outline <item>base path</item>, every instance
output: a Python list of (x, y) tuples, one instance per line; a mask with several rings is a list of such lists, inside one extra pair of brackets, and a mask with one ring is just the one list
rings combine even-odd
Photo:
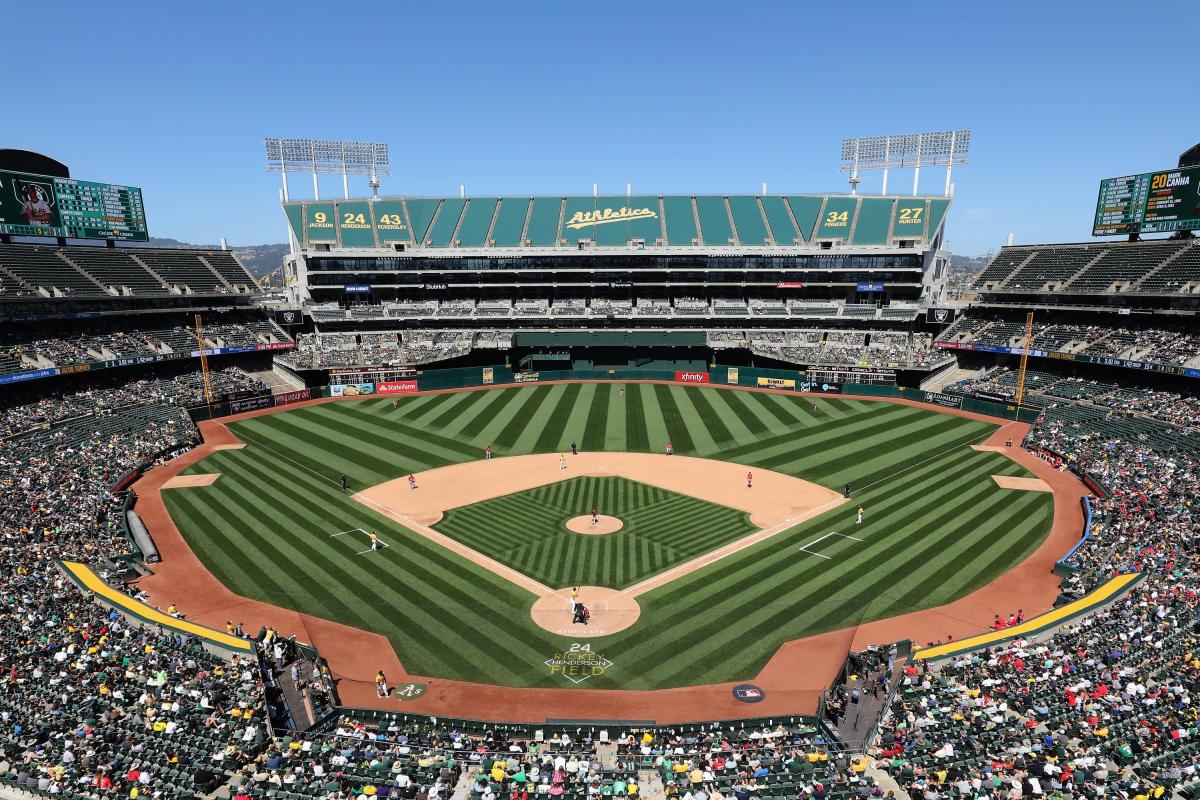
[[(410, 488), (407, 477), (391, 480), (352, 495), (356, 499), (421, 535), (536, 595), (530, 618), (543, 629), (566, 636), (576, 635), (584, 626), (571, 623), (571, 604), (567, 593), (551, 588), (431, 528), (447, 510), (585, 475), (599, 477), (618, 476), (747, 512), (760, 530), (619, 591), (595, 588), (590, 591), (605, 594), (596, 605), (586, 601), (596, 620), (582, 636), (602, 636), (632, 626), (640, 612), (636, 597), (765, 540), (801, 522), (848, 501), (838, 492), (785, 474), (734, 463), (685, 456), (619, 452), (596, 452), (567, 456), (540, 454), (476, 460), (414, 474), (418, 489)], [(590, 514), (569, 520), (566, 527), (580, 533), (611, 533), (621, 526), (617, 518), (605, 517), (617, 525), (609, 530), (592, 529)], [(747, 473), (753, 473), (753, 487), (747, 485)]]
[[(582, 476), (618, 476), (748, 512), (754, 525), (765, 529), (787, 521), (798, 521), (816, 508), (826, 510), (843, 497), (838, 492), (785, 474), (724, 461), (674, 455), (620, 452), (592, 452), (575, 455), (536, 454), (465, 462), (415, 474), (418, 489), (410, 489), (406, 477), (391, 480), (357, 493), (353, 498), (422, 525), (435, 525), (448, 510)], [(753, 488), (746, 488), (746, 474), (753, 471)]]
[[(223, 630), (225, 621), (242, 622), (248, 631), (267, 625), (317, 647), (338, 683), (339, 698), (344, 706), (505, 722), (542, 723), (549, 719), (644, 720), (662, 724), (816, 713), (821, 693), (837, 675), (849, 651), (911, 638), (922, 644), (952, 636), (957, 640), (985, 631), (1001, 609), (1009, 610), (1017, 598), (1028, 618), (1053, 607), (1060, 582), (1050, 571), (1055, 561), (1080, 539), (1083, 522), (1079, 499), (1087, 491), (1071, 473), (1059, 471), (1019, 447), (1002, 447), (1009, 436), (1019, 443), (1028, 431), (1029, 425), (898, 398), (858, 397), (848, 394), (831, 397), (874, 400), (1002, 425), (986, 443), (1046, 481), (1054, 493), (1054, 519), (1051, 533), (1031, 557), (972, 594), (944, 606), (789, 642), (780, 647), (759, 673), (734, 682), (658, 690), (613, 690), (578, 688), (522, 689), (409, 674), (388, 640), (381, 635), (237, 595), (219, 582), (193, 554), (165, 508), (160, 492), (167, 481), (214, 451), (244, 447), (225, 423), (332, 402), (362, 402), (358, 399), (320, 399), (198, 423), (205, 443), (164, 466), (151, 469), (133, 487), (138, 497), (137, 510), (153, 535), (163, 561), (153, 566), (154, 574), (135, 581), (160, 609), (175, 602), (190, 620)], [(412, 680), (428, 684), (426, 693), (406, 703), (376, 698), (373, 676), (382, 667), (393, 687)], [(749, 706), (733, 698), (732, 687), (748, 680), (766, 691), (764, 701)], [(767, 391), (746, 387), (720, 387), (726, 391)], [(755, 470), (755, 493), (761, 486), (762, 471)]]

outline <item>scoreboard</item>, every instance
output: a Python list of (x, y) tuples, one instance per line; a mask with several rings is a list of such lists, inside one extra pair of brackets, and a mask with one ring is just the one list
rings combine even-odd
[(1137, 233), (1157, 233), (1200, 229), (1200, 167), (1190, 167), (1101, 180), (1092, 235), (1097, 236)]
[(149, 241), (142, 195), (140, 188), (13, 172), (0, 171), (0, 234), (110, 240)]

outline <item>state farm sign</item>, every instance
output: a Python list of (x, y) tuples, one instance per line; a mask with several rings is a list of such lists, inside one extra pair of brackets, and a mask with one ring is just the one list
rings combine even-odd
[(407, 381), (386, 381), (377, 383), (377, 394), (381, 395), (414, 393), (418, 391), (417, 381), (413, 380)]
[(676, 371), (675, 376), (675, 380), (679, 382), (690, 383), (708, 383), (710, 375), (706, 372)]

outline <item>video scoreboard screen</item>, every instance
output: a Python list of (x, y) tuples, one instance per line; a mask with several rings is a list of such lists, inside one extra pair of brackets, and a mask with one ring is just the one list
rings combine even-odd
[(1158, 233), (1200, 229), (1200, 167), (1190, 167), (1101, 180), (1092, 236), (1098, 236), (1137, 233)]
[(140, 188), (46, 176), (0, 171), (0, 234), (112, 240), (149, 241), (142, 195)]

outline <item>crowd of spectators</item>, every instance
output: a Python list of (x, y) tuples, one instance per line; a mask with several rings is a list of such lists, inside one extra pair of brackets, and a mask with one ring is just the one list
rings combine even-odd
[(1200, 533), (1196, 488), (1200, 483), (1200, 453), (1169, 438), (1148, 439), (1134, 425), (1103, 429), (1079, 418), (1047, 411), (1035, 426), (1025, 445), (1054, 463), (1091, 476), (1105, 491), (1090, 499), (1094, 513), (1090, 536), (1065, 562), (1072, 571), (1062, 587), (1069, 597), (1080, 597), (1118, 573), (1141, 572), (1145, 579), (1124, 597), (1053, 632), (961, 655), (940, 664), (917, 663), (907, 666), (872, 756), (915, 798), (966, 797), (1157, 798), (1200, 787), (1200, 741), (1197, 737), (1198, 712), (1191, 695), (1200, 687), (1200, 658), (1197, 619), (1200, 585), (1196, 559)]
[[(1070, 402), (1106, 409), (1112, 417), (1143, 417), (1188, 429), (1200, 429), (1200, 397), (1190, 394), (1144, 387), (1129, 387), (1093, 378), (1068, 377), (1035, 370), (1027, 370), (1024, 395), (1038, 405), (1047, 406)], [(965, 392), (996, 396), (1008, 399), (1015, 398), (1019, 375), (1018, 371), (1007, 367), (999, 367), (987, 370), (976, 378), (961, 382), (954, 387)]]
[[(1200, 360), (1200, 333), (1192, 326), (1178, 329), (1157, 327), (1143, 328), (1128, 328), (1102, 324), (1038, 323), (1033, 328), (1032, 348), (1049, 352), (1084, 353), (1088, 355), (1167, 365), (1185, 365)], [(937, 337), (942, 340), (1004, 347), (1023, 347), (1025, 329), (1023, 323), (969, 316), (962, 319)]]
[(121, 573), (129, 545), (123, 526), (124, 493), (115, 489), (120, 478), (140, 464), (185, 450), (195, 441), (196, 430), (181, 407), (187, 396), (178, 383), (167, 380), (147, 394), (146, 386), (115, 387), (39, 400), (33, 407), (11, 403), (2, 410), (7, 434), (33, 420), (75, 417), (83, 409), (113, 408), (133, 399), (135, 405), (117, 413), (93, 414), (7, 438), (0, 447), (0, 479), (5, 501), (0, 510), (0, 771), (6, 781), (35, 793), (68, 797), (184, 797), (215, 788), (266, 740), (257, 667), (253, 662), (226, 662), (203, 651), (194, 640), (135, 625), (81, 593), (54, 565), (54, 559), (80, 560), (106, 573)]
[[(93, 415), (107, 415), (123, 409), (147, 404), (184, 407), (205, 403), (202, 376), (197, 372), (184, 372), (172, 377), (156, 377), (125, 381), (115, 375), (93, 383), (88, 388), (40, 390), (34, 385), (24, 387), (20, 393), (10, 392), (7, 402), (0, 406), (0, 436), (8, 436), (70, 419)], [(230, 366), (209, 371), (210, 388), (214, 398), (247, 392), (265, 391), (268, 387), (238, 367)]]
[(747, 337), (753, 353), (802, 365), (875, 367), (882, 368), (931, 368), (940, 361), (947, 361), (952, 357), (933, 349), (930, 334), (893, 331), (855, 331), (812, 329), (789, 329), (785, 331), (751, 331), (739, 332)]
[[(69, 332), (46, 329), (27, 330), (15, 326), (0, 335), (0, 374), (35, 370), (114, 359), (188, 352), (198, 348), (194, 329), (183, 326), (159, 329), (97, 324)], [(240, 347), (289, 341), (282, 331), (268, 321), (251, 322), (225, 322), (204, 326), (206, 348)]]
[[(1143, 435), (1140, 414), (1124, 414), (1118, 427), (1062, 412), (1074, 406), (1058, 397), (1035, 426), (1025, 445), (1054, 463), (1088, 475), (1104, 490), (1091, 500), (1094, 513), (1090, 537), (1070, 556), (1063, 593), (1078, 598), (1120, 572), (1140, 571), (1145, 578), (1123, 598), (1050, 632), (931, 663), (906, 664), (875, 739), (864, 756), (843, 755), (813, 729), (773, 724), (683, 731), (629, 729), (602, 748), (585, 731), (537, 740), (528, 729), (467, 731), (435, 720), (343, 719), (331, 733), (273, 738), (263, 706), (269, 693), (253, 660), (222, 661), (187, 638), (136, 626), (79, 591), (54, 567), (54, 559), (81, 560), (112, 576), (123, 572), (130, 547), (120, 513), (126, 497), (113, 486), (130, 469), (191, 447), (197, 433), (181, 408), (196, 399), (197, 376), (179, 375), (14, 401), (0, 408), (0, 483), (5, 495), (0, 524), (0, 778), (39, 794), (68, 797), (196, 797), (228, 782), (233, 798), (325, 798), (396, 797), (408, 800), (449, 800), (457, 788), (480, 800), (527, 800), (528, 796), (595, 798), (640, 796), (647, 773), (662, 781), (664, 797), (677, 800), (832, 799), (885, 796), (884, 772), (911, 798), (1159, 798), (1200, 786), (1200, 716), (1190, 695), (1200, 686), (1197, 622), (1200, 450), (1179, 446), (1176, 439)], [(1195, 409), (1149, 392), (1115, 389), (1113, 405), (1188, 424)], [(403, 346), (460, 346), (462, 333), (421, 333)], [(857, 685), (831, 697), (832, 723), (844, 720)], [(221, 374), (231, 387), (246, 387), (250, 377), (233, 369)], [(871, 345), (839, 336), (836, 346)], [(881, 349), (902, 345), (894, 338), (880, 341)]]

